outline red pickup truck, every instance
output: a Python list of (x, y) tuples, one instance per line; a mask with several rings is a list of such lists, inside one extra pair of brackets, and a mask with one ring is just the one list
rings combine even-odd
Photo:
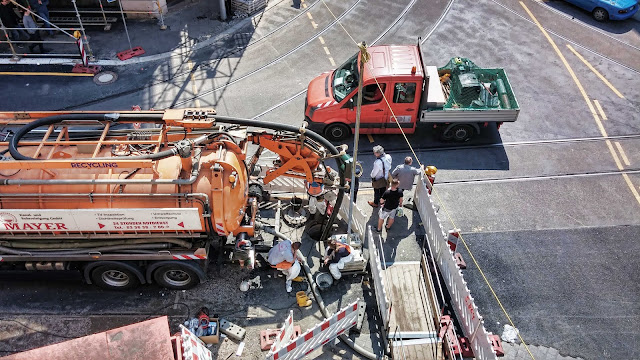
[[(499, 127), (502, 123), (515, 121), (519, 113), (519, 106), (504, 70), (500, 69), (482, 69), (466, 58), (452, 58), (445, 67), (424, 66), (420, 45), (404, 46), (383, 45), (367, 48), (371, 58), (365, 66), (363, 74), (359, 74), (359, 52), (334, 71), (323, 73), (311, 81), (308, 87), (305, 109), (305, 119), (309, 128), (334, 141), (342, 140), (353, 133), (355, 126), (358, 79), (362, 75), (363, 85), (363, 95), (360, 130), (362, 134), (397, 134), (401, 132), (398, 125), (408, 134), (415, 132), (417, 126), (425, 123), (440, 130), (442, 140), (466, 141), (494, 122)], [(385, 102), (380, 89), (387, 98)]]

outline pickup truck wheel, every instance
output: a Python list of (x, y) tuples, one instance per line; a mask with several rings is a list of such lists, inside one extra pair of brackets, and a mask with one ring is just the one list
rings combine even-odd
[(341, 123), (335, 123), (327, 126), (324, 131), (325, 135), (329, 140), (333, 141), (337, 141), (345, 139), (349, 135), (351, 134), (350, 128), (346, 125)]
[(453, 140), (457, 142), (465, 142), (469, 140), (473, 137), (474, 133), (474, 130), (472, 126), (468, 125), (459, 125), (457, 126), (456, 126), (451, 129), (452, 135)]
[(134, 288), (140, 285), (140, 282), (136, 274), (125, 266), (113, 263), (115, 264), (104, 265), (96, 267), (91, 273), (91, 279), (93, 283), (102, 288), (112, 290), (125, 290)]
[(198, 275), (188, 267), (177, 264), (172, 264), (170, 265), (164, 265), (155, 270), (154, 275), (154, 279), (156, 283), (163, 287), (174, 290), (184, 290), (189, 289), (197, 285), (200, 281)]

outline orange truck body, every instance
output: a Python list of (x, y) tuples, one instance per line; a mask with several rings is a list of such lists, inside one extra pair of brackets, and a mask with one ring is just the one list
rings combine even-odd
[[(181, 289), (194, 286), (194, 277), (203, 282), (210, 251), (231, 247), (235, 259), (252, 266), (254, 251), (255, 220), (262, 188), (248, 173), (254, 164), (247, 161), (248, 146), (253, 143), (278, 155), (278, 164), (267, 168), (262, 183), (281, 176), (302, 178), (310, 182), (323, 182), (323, 161), (325, 148), (301, 133), (249, 132), (246, 127), (217, 125), (214, 110), (168, 110), (150, 112), (94, 113), (72, 112), (63, 113), (43, 112), (1, 113), (0, 123), (14, 135), (0, 140), (0, 207), (0, 269), (25, 270), (79, 270), (84, 272), (86, 281), (112, 288), (128, 288), (138, 283), (157, 282), (166, 287)], [(118, 280), (128, 276), (132, 282)], [(230, 237), (234, 245), (226, 246)]]

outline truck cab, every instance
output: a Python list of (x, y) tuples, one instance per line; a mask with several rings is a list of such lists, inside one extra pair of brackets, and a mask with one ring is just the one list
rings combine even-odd
[(363, 74), (359, 74), (359, 53), (357, 53), (334, 71), (321, 74), (311, 81), (308, 87), (305, 109), (305, 118), (310, 129), (315, 131), (334, 141), (341, 140), (353, 133), (356, 121), (356, 107), (358, 96), (358, 82), (361, 75), (363, 82), (363, 93), (360, 128), (362, 134), (395, 134), (402, 133), (395, 121), (394, 114), (406, 134), (414, 133), (419, 118), (420, 102), (423, 90), (424, 76), (419, 46), (401, 46), (383, 45), (369, 48), (370, 60), (364, 67)]

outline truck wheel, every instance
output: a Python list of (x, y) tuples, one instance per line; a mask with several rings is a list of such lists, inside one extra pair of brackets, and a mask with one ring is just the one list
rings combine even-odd
[(351, 134), (350, 128), (346, 125), (341, 123), (334, 123), (327, 126), (324, 131), (325, 135), (329, 140), (333, 141), (337, 141), (345, 139), (349, 135)]
[(115, 263), (111, 264), (96, 267), (91, 273), (91, 279), (93, 283), (102, 288), (112, 290), (125, 290), (134, 288), (140, 285), (140, 282), (136, 274), (126, 266)]
[(156, 283), (163, 287), (174, 290), (184, 290), (189, 289), (197, 285), (200, 281), (198, 275), (191, 269), (189, 267), (178, 264), (168, 264), (159, 267), (153, 274)]
[(453, 140), (457, 142), (465, 142), (469, 140), (473, 137), (474, 133), (474, 130), (472, 126), (468, 125), (457, 125), (451, 129), (452, 137)]

